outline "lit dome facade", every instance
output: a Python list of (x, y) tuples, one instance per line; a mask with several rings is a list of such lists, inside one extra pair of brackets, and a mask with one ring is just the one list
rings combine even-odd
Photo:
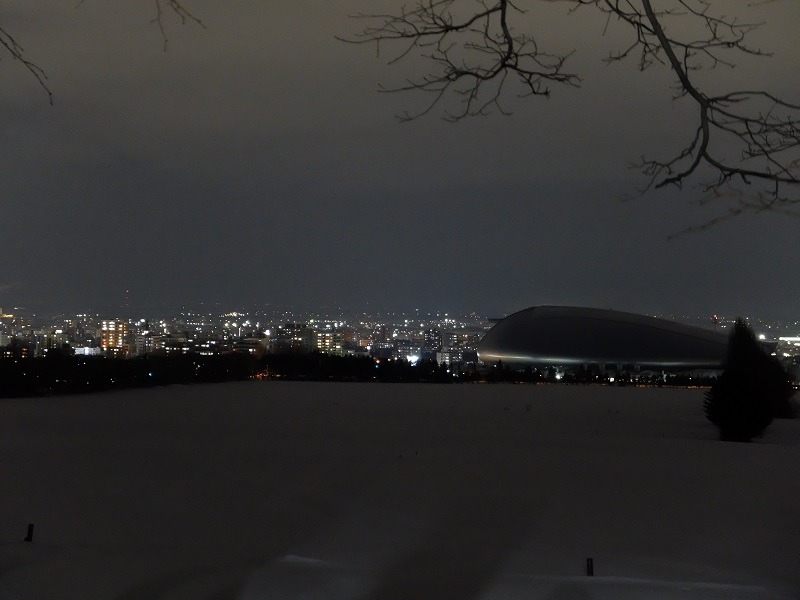
[(721, 369), (727, 349), (727, 336), (717, 332), (643, 315), (604, 309), (557, 306), (540, 306), (522, 310), (501, 320), (484, 336), (478, 347), (478, 358), (485, 363), (495, 363), (499, 361), (511, 366), (575, 366), (587, 364), (612, 365), (641, 369), (668, 370)]

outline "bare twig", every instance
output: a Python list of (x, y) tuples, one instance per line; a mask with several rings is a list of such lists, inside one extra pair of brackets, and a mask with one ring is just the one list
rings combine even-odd
[(156, 11), (156, 15), (151, 22), (157, 25), (161, 34), (163, 42), (163, 48), (166, 52), (168, 43), (168, 37), (164, 21), (165, 9), (175, 14), (180, 20), (182, 24), (186, 24), (188, 20), (205, 29), (204, 22), (191, 12), (191, 11), (184, 7), (181, 1), (177, 0), (154, 0)]
[[(710, 95), (695, 81), (697, 71), (734, 66), (742, 56), (766, 57), (770, 54), (749, 44), (749, 36), (764, 22), (742, 22), (736, 18), (713, 12), (710, 0), (663, 0), (656, 9), (650, 0), (565, 0), (573, 11), (592, 6), (604, 15), (606, 29), (612, 20), (623, 23), (633, 35), (625, 47), (605, 58), (608, 63), (636, 57), (640, 71), (658, 64), (670, 68), (679, 81), (674, 97), (687, 99), (696, 106), (696, 123), (688, 143), (672, 157), (660, 160), (644, 159), (637, 165), (647, 177), (646, 190), (695, 182), (709, 196), (728, 203), (737, 184), (746, 186), (748, 199), (739, 198), (721, 218), (725, 219), (745, 212), (776, 211), (800, 204), (800, 106), (763, 90), (738, 90)], [(395, 63), (415, 53), (430, 60), (432, 67), (428, 73), (386, 91), (420, 90), (432, 94), (432, 99), (419, 111), (402, 115), (401, 120), (417, 118), (441, 106), (445, 119), (456, 120), (497, 110), (508, 115), (502, 101), (516, 81), (524, 95), (549, 95), (553, 85), (579, 86), (580, 76), (564, 69), (570, 53), (556, 54), (541, 49), (532, 32), (519, 32), (514, 21), (524, 12), (510, 0), (416, 0), (409, 8), (401, 7), (395, 14), (359, 14), (354, 17), (367, 23), (361, 33), (345, 42), (392, 44), (398, 49), (389, 62)], [(456, 98), (455, 110), (446, 104), (448, 96)]]
[(432, 94), (432, 99), (418, 112), (399, 116), (403, 121), (419, 117), (432, 111), (447, 94), (452, 93), (459, 99), (455, 109), (449, 108), (444, 111), (445, 119), (455, 121), (471, 116), (485, 115), (493, 109), (509, 114), (501, 101), (512, 76), (522, 87), (521, 95), (550, 96), (552, 83), (578, 87), (580, 80), (578, 76), (565, 70), (565, 62), (569, 54), (561, 55), (540, 50), (534, 35), (516, 32), (513, 26), (514, 16), (523, 12), (508, 0), (483, 1), (476, 3), (474, 12), (462, 12), (459, 0), (419, 0), (410, 10), (403, 7), (397, 15), (358, 14), (354, 18), (377, 23), (368, 26), (355, 38), (340, 38), (345, 41), (358, 44), (394, 42), (400, 50), (389, 60), (393, 64), (413, 53), (418, 53), (430, 60), (435, 67), (432, 72), (408, 81), (406, 85), (386, 89), (382, 91), (420, 90)]
[[(47, 94), (49, 102), (52, 106), (54, 97), (47, 81), (47, 76), (44, 70), (39, 64), (28, 59), (23, 48), (6, 28), (0, 26), (0, 46), (15, 60), (20, 62), (23, 66), (36, 80), (41, 87)], [(166, 11), (174, 13), (180, 20), (182, 24), (191, 21), (205, 29), (204, 23), (199, 18), (183, 5), (182, 0), (153, 0), (155, 4), (156, 14), (152, 21), (157, 25), (162, 36), (164, 51), (167, 47), (168, 38), (164, 20)], [(78, 0), (78, 6), (84, 4), (87, 0)]]
[(42, 89), (46, 92), (50, 104), (53, 105), (53, 94), (47, 83), (47, 76), (44, 70), (36, 63), (26, 58), (24, 50), (12, 35), (4, 28), (0, 25), (0, 44), (13, 59), (21, 63), (26, 70), (34, 77)]

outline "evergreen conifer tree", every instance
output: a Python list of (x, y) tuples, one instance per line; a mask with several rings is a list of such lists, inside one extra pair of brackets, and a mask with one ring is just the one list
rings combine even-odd
[(747, 324), (739, 318), (735, 324), (729, 341), (724, 371), (705, 395), (704, 408), (706, 417), (720, 429), (720, 439), (728, 441), (749, 441), (756, 437), (760, 437), (775, 417), (788, 416), (791, 412), (789, 400), (793, 393), (789, 374), (776, 358), (767, 354)]

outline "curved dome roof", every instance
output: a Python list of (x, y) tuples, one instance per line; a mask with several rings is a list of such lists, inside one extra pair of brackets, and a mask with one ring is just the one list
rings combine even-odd
[(507, 364), (567, 366), (592, 363), (603, 364), (636, 365), (645, 368), (688, 369), (721, 368), (727, 349), (727, 338), (724, 334), (667, 320), (630, 313), (604, 309), (557, 306), (540, 306), (526, 309), (510, 315), (496, 324), (479, 343), (478, 354), (480, 361), (491, 363), (501, 360)]

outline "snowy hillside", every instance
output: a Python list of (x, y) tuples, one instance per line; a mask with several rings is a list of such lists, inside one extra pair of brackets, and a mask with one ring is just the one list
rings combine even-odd
[[(0, 496), (0, 599), (104, 599), (125, 600), (203, 598), (218, 600), (284, 598), (383, 599), (390, 598), (561, 599), (628, 598), (800, 598), (800, 421), (775, 421), (763, 439), (751, 444), (722, 443), (703, 416), (701, 390), (491, 385), (417, 385), (249, 382), (0, 402), (2, 489)], [(33, 543), (23, 542), (29, 522), (35, 525)], [(593, 558), (594, 577), (586, 576), (586, 558)]]

